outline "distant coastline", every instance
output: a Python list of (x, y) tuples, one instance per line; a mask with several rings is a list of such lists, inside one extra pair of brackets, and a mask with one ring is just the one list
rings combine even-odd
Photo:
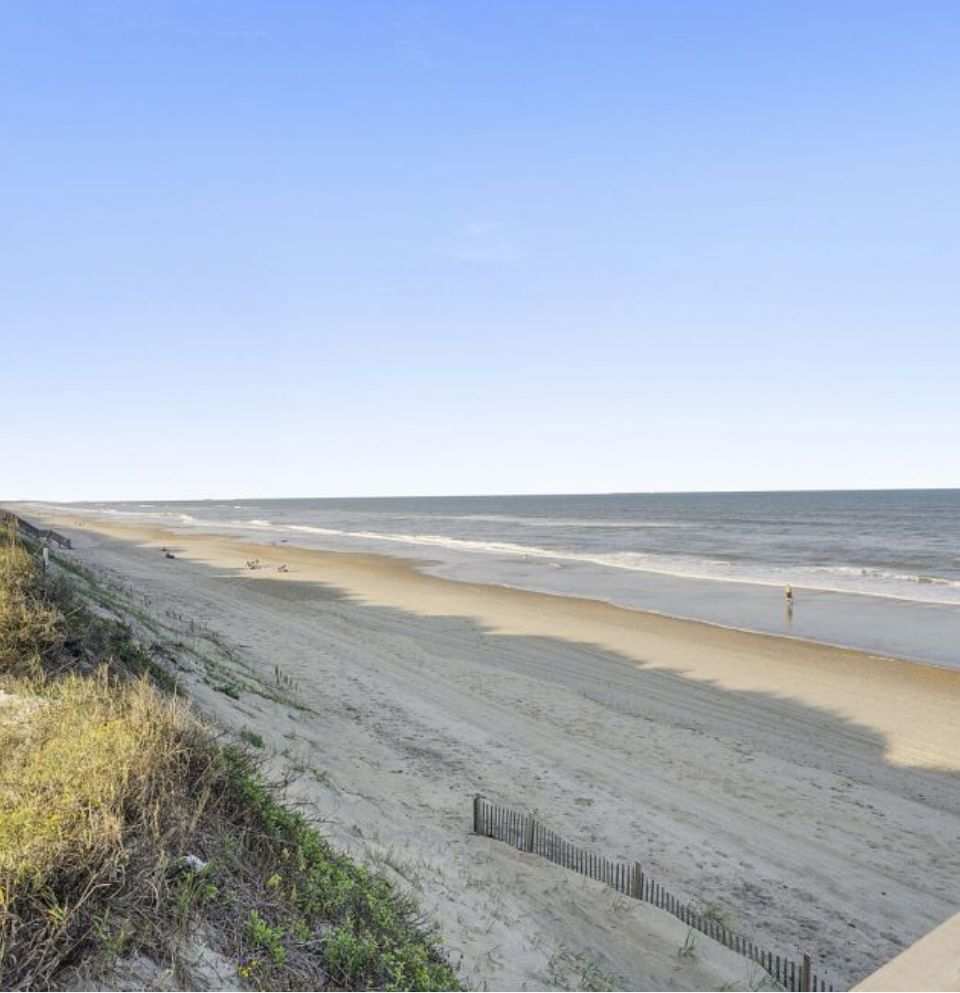
[[(552, 497), (395, 498), (352, 500), (276, 500), (22, 505), (25, 511), (166, 528), (175, 532), (225, 534), (263, 545), (280, 544), (323, 550), (396, 555), (414, 561), (422, 572), (450, 579), (590, 599), (669, 616), (960, 668), (960, 558), (950, 550), (960, 547), (960, 490), (852, 491), (758, 494), (658, 494)], [(786, 612), (782, 589), (789, 582), (796, 591), (794, 611)]]

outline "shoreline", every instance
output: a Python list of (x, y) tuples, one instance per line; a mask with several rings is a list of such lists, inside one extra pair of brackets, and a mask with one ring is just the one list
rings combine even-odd
[[(321, 535), (331, 539), (374, 542), (382, 545), (407, 547), (428, 554), (433, 547), (456, 552), (463, 546), (481, 562), (484, 556), (512, 555), (527, 561), (567, 562), (575, 565), (600, 566), (613, 572), (715, 585), (782, 591), (786, 584), (802, 592), (868, 600), (879, 599), (915, 606), (960, 607), (960, 599), (947, 599), (874, 589), (865, 589), (804, 578), (803, 570), (811, 568), (809, 563), (794, 563), (802, 578), (782, 565), (774, 567), (784, 571), (778, 578), (693, 571), (677, 565), (669, 567), (655, 564), (629, 565), (608, 561), (619, 553), (519, 544), (512, 539), (488, 540), (444, 534), (352, 531), (262, 519), (224, 520), (164, 512), (107, 510), (96, 502), (64, 503), (13, 501), (10, 506), (25, 508), (38, 516), (92, 515), (86, 519), (108, 525), (141, 527), (218, 535), (256, 543), (272, 544), (266, 538), (280, 534)], [(913, 588), (960, 589), (960, 579), (922, 574), (897, 574), (868, 567), (838, 566), (823, 566), (826, 573), (884, 578), (906, 582)], [(414, 561), (409, 555), (370, 548), (317, 547), (296, 542), (297, 547), (316, 550), (381, 555)], [(445, 568), (456, 568), (459, 563), (434, 559), (430, 563)], [(613, 600), (609, 601), (633, 609), (646, 609)], [(218, 505), (224, 501), (199, 501)], [(475, 578), (473, 582), (493, 582)], [(171, 519), (179, 516), (181, 524)], [(252, 535), (263, 535), (263, 541)]]
[(128, 514), (96, 513), (88, 517), (86, 508), (20, 503), (25, 513), (104, 527), (159, 528), (185, 541), (192, 533), (269, 547), (297, 547), (315, 552), (379, 556), (404, 562), (422, 574), (449, 581), (604, 603), (628, 610), (734, 630), (778, 637), (960, 671), (960, 605), (927, 598), (911, 599), (888, 593), (849, 590), (791, 581), (798, 597), (794, 610), (787, 610), (780, 586), (758, 580), (681, 575), (655, 570), (619, 569), (576, 558), (565, 561), (515, 554), (508, 550), (484, 554), (436, 548), (430, 543), (397, 545), (380, 539), (391, 535), (357, 534), (348, 539), (336, 537), (347, 532), (331, 531), (329, 537), (317, 538), (312, 527), (274, 525), (265, 520), (222, 523), (197, 518), (189, 525), (172, 519), (142, 520)]
[[(442, 577), (418, 567), (416, 560), (375, 553), (318, 550), (291, 544), (258, 544), (236, 536), (195, 530), (183, 533), (156, 526), (87, 520), (79, 529), (68, 515), (49, 515), (41, 519), (78, 534), (86, 531), (161, 547), (180, 546), (186, 558), (219, 568), (235, 568), (240, 577), (281, 581), (312, 581), (338, 586), (362, 603), (396, 608), (430, 616), (465, 616), (489, 625), (495, 633), (557, 637), (572, 644), (590, 644), (631, 657), (634, 637), (651, 639), (668, 649), (653, 660), (637, 658), (639, 662), (712, 682), (732, 690), (782, 695), (801, 703), (835, 710), (840, 700), (839, 713), (888, 737), (891, 760), (899, 764), (960, 770), (960, 744), (936, 747), (919, 728), (934, 726), (960, 712), (960, 671), (949, 666), (827, 643), (627, 607), (601, 600)], [(929, 686), (937, 683), (938, 695), (930, 697), (911, 732), (906, 729), (893, 684), (905, 678)], [(735, 665), (730, 656), (738, 651), (786, 661), (794, 677), (806, 677), (808, 690), (785, 692), (780, 678), (764, 678), (755, 665)], [(857, 684), (860, 675), (872, 682), (870, 698), (887, 712), (877, 721), (877, 709), (854, 705), (853, 698), (865, 689)], [(242, 568), (247, 557), (261, 557), (273, 566), (296, 563), (287, 573)], [(827, 680), (817, 693), (809, 690), (814, 665)], [(883, 681), (890, 693), (884, 709), (876, 688)], [(843, 666), (843, 679), (824, 670)], [(548, 625), (530, 618), (546, 614), (552, 619)], [(705, 652), (716, 652), (720, 661), (707, 659)], [(829, 692), (843, 682), (845, 692)]]
[[(511, 592), (582, 601), (639, 614), (724, 630), (856, 653), (873, 659), (898, 662), (956, 672), (956, 668), (948, 663), (865, 648), (854, 645), (795, 634), (766, 631), (762, 629), (644, 607), (634, 606), (603, 596), (558, 592), (541, 588), (525, 587), (492, 580), (476, 580), (445, 575), (442, 569), (451, 570), (451, 566), (439, 559), (419, 558), (384, 552), (316, 548), (287, 541), (256, 541), (230, 530), (206, 530), (202, 526), (178, 530), (155, 523), (111, 521), (93, 517), (82, 523), (81, 528), (108, 534), (160, 533), (173, 540), (188, 540), (195, 535), (255, 548), (274, 549), (287, 548), (318, 555), (369, 558), (399, 565), (418, 575), (452, 583), (486, 587)], [(793, 591), (815, 595), (824, 594), (886, 600), (914, 605), (953, 606), (936, 601), (921, 601), (886, 593), (849, 591), (844, 589), (793, 584)], [(715, 584), (725, 588), (738, 585), (780, 590), (779, 584), (754, 580), (687, 575), (650, 569), (635, 571), (648, 575)], [(43, 521), (53, 521), (66, 528), (76, 527), (79, 523), (61, 511), (50, 513), (33, 510), (34, 516)], [(35, 505), (15, 502), (12, 507), (26, 507), (32, 510)]]
[[(526, 589), (508, 584), (491, 582), (476, 584), (507, 591), (528, 592), (543, 596), (565, 599), (574, 599), (636, 613), (710, 628), (786, 641), (858, 654), (874, 660), (895, 662), (944, 670), (948, 672), (957, 672), (955, 668), (944, 663), (876, 652), (854, 646), (790, 634), (775, 634), (758, 629), (719, 622), (703, 620), (692, 616), (676, 614), (646, 608), (630, 607), (605, 598), (571, 595), (551, 592), (546, 590)], [(432, 573), (421, 567), (425, 563), (399, 556), (385, 556), (381, 557), (405, 563), (414, 571), (426, 575), (434, 575), (449, 582), (460, 583), (469, 581), (448, 578)], [(793, 590), (823, 592), (815, 589), (795, 586)], [(723, 582), (704, 576), (705, 581)], [(885, 596), (881, 594), (857, 594), (868, 596)], [(330, 552), (330, 554), (354, 554)]]

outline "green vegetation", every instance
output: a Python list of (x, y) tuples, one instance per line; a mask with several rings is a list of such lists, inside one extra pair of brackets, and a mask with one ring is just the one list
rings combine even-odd
[(581, 954), (575, 954), (562, 945), (559, 950), (551, 956), (548, 962), (548, 972), (552, 981), (557, 988), (587, 991), (608, 991), (619, 990), (623, 988), (619, 981), (606, 973), (596, 964)]
[(35, 567), (27, 550), (20, 545), (11, 544), (7, 536), (0, 561), (0, 673), (23, 677), (38, 676), (51, 665), (65, 639), (65, 624), (61, 612), (49, 605), (37, 579)]
[[(237, 985), (257, 989), (458, 989), (456, 978), (417, 909), (381, 878), (332, 849), (302, 815), (285, 806), (246, 751), (224, 746), (194, 718), (172, 679), (120, 624), (94, 617), (65, 582), (44, 581), (33, 551), (10, 534), (0, 537), (0, 988), (50, 988), (72, 968), (107, 976), (116, 958), (138, 952), (163, 965), (183, 969), (177, 950), (199, 934), (234, 965)], [(248, 729), (240, 737), (260, 749), (264, 740)]]
[(696, 933), (691, 927), (687, 932), (683, 945), (680, 946), (677, 953), (678, 959), (691, 959), (696, 957)]
[[(231, 836), (252, 861), (263, 867), (255, 900), (258, 910), (250, 917), (245, 933), (246, 966), (265, 988), (276, 989), (293, 957), (307, 956), (319, 933), (324, 933), (323, 968), (338, 986), (353, 989), (457, 989), (452, 971), (440, 958), (437, 945), (419, 917), (416, 906), (393, 891), (386, 881), (331, 849), (301, 815), (283, 805), (243, 755), (229, 750), (225, 756), (231, 795), (235, 797), (230, 816)], [(217, 866), (229, 865), (229, 844), (216, 861)], [(210, 877), (217, 883), (219, 869)]]
[(264, 739), (260, 734), (249, 729), (244, 728), (239, 733), (240, 739), (253, 747), (260, 749), (264, 748)]

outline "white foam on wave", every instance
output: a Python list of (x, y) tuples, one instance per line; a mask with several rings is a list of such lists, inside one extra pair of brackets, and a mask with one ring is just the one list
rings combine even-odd
[(872, 578), (941, 586), (960, 589), (960, 581), (953, 580), (943, 577), (930, 576), (895, 572), (868, 567), (840, 566), (820, 566), (814, 568), (818, 571), (844, 576)]
[(636, 552), (591, 553), (544, 548), (508, 542), (486, 541), (428, 534), (416, 535), (398, 533), (344, 530), (303, 525), (287, 525), (279, 529), (336, 538), (381, 542), (503, 556), (525, 560), (569, 561), (628, 571), (650, 573), (685, 579), (743, 583), (777, 588), (788, 583), (796, 586), (826, 592), (865, 595), (932, 603), (960, 604), (960, 582), (938, 577), (922, 577), (849, 566), (764, 566), (754, 563), (734, 563), (713, 559), (658, 555)]
[(600, 529), (647, 529), (670, 528), (675, 529), (692, 527), (690, 523), (673, 521), (625, 520), (616, 521), (592, 519), (536, 517), (489, 514), (465, 514), (461, 515), (445, 515), (440, 519), (451, 520), (497, 523), (514, 523), (537, 527), (553, 528)]
[[(443, 535), (331, 528), (304, 524), (278, 524), (266, 519), (200, 519), (178, 511), (130, 511), (99, 507), (95, 513), (134, 518), (194, 529), (230, 530), (311, 535), (339, 542), (388, 544), (505, 558), (514, 562), (545, 563), (556, 569), (564, 563), (687, 579), (777, 587), (790, 583), (797, 587), (831, 593), (864, 595), (924, 603), (960, 605), (960, 582), (944, 577), (920, 575), (852, 565), (778, 565), (637, 552), (589, 552), (564, 549), (552, 549), (506, 541), (489, 541)], [(498, 515), (473, 515), (496, 522), (507, 519)], [(518, 524), (526, 519), (515, 517)]]
[(98, 508), (93, 512), (111, 515), (115, 517), (125, 517), (140, 521), (158, 521), (162, 523), (167, 523), (171, 521), (178, 521), (184, 524), (204, 523), (194, 516), (182, 512), (164, 511), (129, 511), (112, 508)]

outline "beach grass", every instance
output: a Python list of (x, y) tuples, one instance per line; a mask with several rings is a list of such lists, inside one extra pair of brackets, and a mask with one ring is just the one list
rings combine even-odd
[(11, 533), (0, 537), (0, 989), (38, 989), (67, 983), (81, 975), (109, 985), (111, 973), (123, 959), (140, 955), (190, 981), (182, 950), (201, 940), (231, 967), (236, 989), (457, 989), (457, 981), (430, 926), (413, 903), (396, 892), (383, 879), (331, 848), (303, 815), (287, 806), (248, 750), (224, 743), (224, 737), (199, 722), (167, 673), (119, 625), (88, 613), (68, 584), (44, 577), (36, 551)]

